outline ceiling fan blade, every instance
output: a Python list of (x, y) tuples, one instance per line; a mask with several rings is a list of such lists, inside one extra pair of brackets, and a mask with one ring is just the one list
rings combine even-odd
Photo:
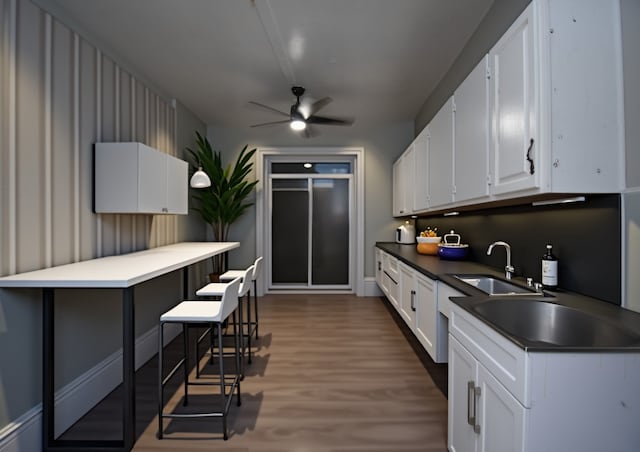
[(309, 110), (310, 110), (309, 116), (313, 115), (315, 113), (326, 106), (327, 105), (331, 102), (332, 102), (332, 98), (330, 97), (325, 97), (316, 101), (312, 104), (311, 105)]
[(259, 127), (272, 125), (288, 123), (291, 121), (288, 118), (287, 120), (275, 121), (271, 122), (263, 123), (258, 124), (250, 125), (250, 127)]
[(349, 118), (331, 118), (319, 116), (312, 115), (305, 121), (309, 124), (333, 125), (342, 126), (349, 126), (353, 124), (354, 120)]
[(290, 114), (268, 106), (254, 101), (250, 101), (247, 103), (258, 106), (265, 109), (269, 110), (284, 116), (288, 117), (291, 115)]
[(318, 129), (312, 126), (307, 124), (307, 125), (304, 129), (299, 131), (298, 134), (302, 137), (306, 139), (312, 138), (317, 136), (320, 134), (319, 133)]

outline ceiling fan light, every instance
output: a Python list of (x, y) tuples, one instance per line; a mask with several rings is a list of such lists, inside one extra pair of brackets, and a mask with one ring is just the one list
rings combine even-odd
[(211, 182), (209, 177), (202, 169), (200, 166), (197, 171), (193, 175), (190, 180), (190, 186), (193, 188), (206, 188), (211, 186)]
[(306, 124), (303, 120), (297, 119), (295, 119), (290, 122), (290, 126), (292, 130), (299, 131), (303, 130), (306, 128)]

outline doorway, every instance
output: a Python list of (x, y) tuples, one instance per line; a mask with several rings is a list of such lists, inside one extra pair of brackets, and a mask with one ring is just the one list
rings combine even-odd
[(263, 150), (259, 151), (258, 166), (262, 175), (262, 192), (257, 201), (258, 225), (257, 246), (265, 257), (265, 279), (263, 283), (263, 292), (326, 292), (358, 292), (359, 280), (356, 276), (362, 268), (358, 255), (362, 247), (362, 239), (357, 232), (361, 227), (358, 197), (358, 171), (361, 164), (358, 153), (332, 149), (327, 152), (315, 151), (300, 153), (289, 150)]

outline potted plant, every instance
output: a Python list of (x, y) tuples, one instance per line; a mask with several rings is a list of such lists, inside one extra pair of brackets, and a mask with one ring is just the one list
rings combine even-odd
[[(233, 167), (223, 165), (220, 151), (214, 151), (208, 139), (202, 136), (196, 130), (196, 150), (187, 148), (193, 159), (192, 173), (200, 167), (210, 177), (211, 187), (194, 189), (192, 196), (197, 202), (193, 210), (199, 212), (203, 220), (211, 226), (215, 241), (226, 242), (228, 238), (230, 226), (254, 203), (246, 200), (258, 182), (246, 180), (253, 167), (252, 159), (257, 149), (247, 150), (247, 144), (241, 151)], [(225, 255), (219, 255), (212, 258), (213, 267), (211, 277), (212, 281), (216, 281), (218, 276), (225, 270)]]

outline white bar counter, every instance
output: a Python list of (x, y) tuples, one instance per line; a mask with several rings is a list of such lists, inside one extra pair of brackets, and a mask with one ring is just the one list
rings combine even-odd
[[(138, 284), (177, 270), (183, 269), (183, 294), (185, 298), (189, 297), (188, 280), (188, 269), (190, 265), (241, 246), (239, 242), (184, 242), (130, 253), (99, 258), (7, 276), (0, 278), (0, 288), (42, 288), (43, 314), (43, 400), (42, 429), (43, 451), (78, 451), (88, 452), (107, 451), (131, 451), (135, 442), (136, 427), (135, 404), (135, 319), (134, 286)], [(63, 440), (54, 438), (55, 395), (54, 368), (55, 288), (110, 288), (122, 290), (123, 380), (122, 424), (123, 440)]]
[(0, 277), (0, 287), (41, 288), (126, 288), (179, 269), (213, 256), (226, 252), (239, 246), (240, 242), (184, 242), (130, 253), (99, 258), (22, 273), (4, 277)]

